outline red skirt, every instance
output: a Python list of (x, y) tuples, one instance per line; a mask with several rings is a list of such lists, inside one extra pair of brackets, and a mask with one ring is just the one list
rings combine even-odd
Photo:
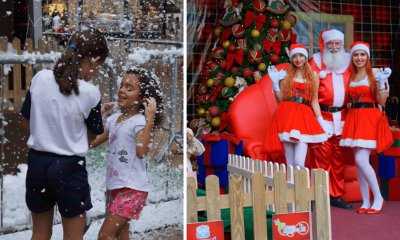
[(327, 136), (317, 120), (311, 108), (311, 107), (301, 104), (295, 102), (287, 101), (283, 101), (279, 103), (275, 116), (280, 139), (281, 141), (292, 142), (299, 142), (321, 144), (327, 140)]
[(357, 108), (355, 109), (350, 109), (347, 114), (342, 133), (340, 142), (340, 146), (350, 147), (354, 148), (355, 147), (367, 148), (376, 150), (377, 146), (377, 141), (386, 142), (393, 141), (388, 137), (384, 137), (387, 139), (379, 139), (378, 141), (378, 136), (391, 136), (390, 128), (385, 128), (387, 132), (383, 134), (378, 134), (378, 130), (379, 122), (382, 112), (377, 108)]

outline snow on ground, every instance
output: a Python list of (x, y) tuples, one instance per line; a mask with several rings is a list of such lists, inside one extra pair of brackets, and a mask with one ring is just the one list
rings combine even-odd
[[(145, 207), (138, 221), (131, 221), (130, 232), (138, 236), (146, 236), (147, 232), (157, 229), (177, 225), (183, 227), (183, 174), (181, 170), (173, 169), (169, 169), (168, 195), (166, 195), (166, 177), (167, 168), (162, 164), (159, 165), (150, 161), (148, 164), (148, 177), (151, 190)], [(29, 211), (26, 206), (25, 201), (25, 180), (27, 168), (27, 164), (21, 164), (17, 167), (21, 170), (17, 175), (4, 175), (4, 227), (15, 227), (17, 224), (23, 227), (31, 225)], [(91, 193), (93, 208), (87, 214), (88, 217), (95, 217), (105, 213), (106, 167), (106, 147), (99, 147), (90, 151), (87, 156), (87, 167), (89, 175), (89, 181), (91, 188)], [(88, 231), (85, 235), (84, 239), (97, 239), (97, 234), (100, 229), (103, 219), (92, 222)], [(13, 239), (30, 239), (32, 232), (29, 230), (27, 231), (0, 236), (0, 240)], [(62, 239), (62, 229), (61, 224), (56, 224), (53, 229), (53, 240)], [(61, 218), (57, 211), (54, 218), (56, 222), (60, 222)], [(164, 200), (171, 200), (166, 202)]]

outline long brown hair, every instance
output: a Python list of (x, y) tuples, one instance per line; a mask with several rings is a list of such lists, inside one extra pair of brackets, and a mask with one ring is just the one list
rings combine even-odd
[[(156, 80), (152, 75), (150, 71), (143, 69), (131, 69), (126, 72), (126, 74), (135, 75), (138, 77), (139, 81), (140, 91), (139, 95), (142, 101), (146, 98), (153, 97), (157, 104), (156, 115), (155, 113), (154, 127), (162, 126), (161, 125), (164, 119), (164, 114), (163, 97), (162, 93), (159, 88), (158, 84)], [(141, 104), (139, 109), (141, 113), (144, 113), (144, 106)]]
[[(98, 29), (90, 28), (75, 32), (71, 37), (68, 43), (68, 46), (56, 63), (53, 71), (56, 81), (59, 85), (59, 90), (62, 94), (69, 95), (74, 91), (75, 95), (79, 95), (78, 76), (80, 64), (87, 58), (95, 58), (100, 57), (100, 62), (104, 62), (109, 53), (108, 47), (105, 39), (102, 33)], [(75, 48), (71, 47), (71, 43), (75, 45)]]
[[(313, 96), (316, 87), (314, 81), (314, 73), (311, 68), (307, 61), (306, 61), (304, 65), (303, 79), (305, 79), (306, 88), (305, 92), (309, 97), (310, 95), (310, 101)], [(284, 97), (288, 97), (292, 96), (293, 89), (292, 89), (295, 76), (295, 69), (293, 65), (292, 63), (287, 71), (287, 76), (285, 80), (284, 87)]]
[[(372, 68), (368, 54), (367, 55), (367, 61), (365, 66), (367, 75), (368, 75), (368, 79), (371, 90), (373, 96), (376, 97), (376, 81)], [(347, 91), (347, 96), (348, 94), (348, 90), (350, 86), (350, 84), (355, 78), (357, 74), (357, 69), (352, 60), (353, 56), (351, 56), (351, 62), (350, 66), (351, 72), (350, 81), (348, 82)]]

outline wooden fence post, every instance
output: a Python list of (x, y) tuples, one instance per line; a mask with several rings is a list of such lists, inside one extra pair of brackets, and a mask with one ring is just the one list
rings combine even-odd
[[(14, 110), (19, 111), (20, 111), (22, 105), (21, 96), (21, 64), (14, 64), (13, 71), (13, 96)], [(20, 39), (16, 38), (14, 38), (12, 42), (13, 47), (16, 51), (19, 56), (21, 53), (21, 43)]]
[[(32, 64), (26, 64), (25, 71), (26, 91), (29, 87), (31, 82), (33, 73), (32, 74), (33, 67), (32, 69)], [(32, 53), (33, 51), (33, 40), (31, 38), (27, 38), (25, 41), (25, 51)]]
[[(46, 53), (46, 44), (44, 39), (43, 38), (39, 38), (41, 39), (38, 39), (38, 49), (40, 54), (42, 54)], [(41, 63), (38, 68), (39, 71), (43, 69), (43, 67)]]
[[(4, 78), (3, 86), (2, 86), (4, 89), (4, 96), (1, 97), (4, 97), (3, 102), (4, 109), (2, 109), (0, 109), (1, 113), (5, 109), (9, 110), (9, 75), (7, 74), (6, 76), (5, 74), (3, 80)], [(0, 41), (0, 47), (2, 52), (7, 52), (8, 46), (8, 39), (6, 38), (1, 38)], [(4, 69), (1, 70), (4, 71)], [(1, 90), (0, 93), (1, 95)]]
[(242, 177), (237, 174), (231, 174), (229, 178), (229, 194), (230, 208), (231, 230), (231, 235), (232, 239), (239, 240), (245, 240), (244, 223), (243, 201), (242, 184)]
[(315, 205), (314, 212), (316, 213), (314, 221), (316, 224), (314, 232), (316, 233), (315, 238), (319, 240), (328, 240), (332, 239), (331, 226), (330, 208), (329, 193), (328, 176), (327, 172), (323, 169), (314, 169), (312, 172), (314, 182), (313, 183), (315, 194)]
[(194, 178), (192, 177), (187, 177), (187, 196), (186, 194), (187, 202), (187, 223), (193, 223), (198, 222), (197, 208), (196, 191), (196, 183)]
[(286, 176), (285, 172), (281, 171), (277, 171), (279, 172), (275, 172), (273, 177), (274, 181), (274, 185), (275, 189), (274, 188), (275, 196), (275, 207), (276, 213), (288, 213), (287, 194), (287, 189)]
[(254, 173), (252, 176), (252, 193), (253, 215), (253, 222), (254, 240), (265, 240), (267, 237), (266, 211), (265, 202), (265, 184), (264, 177), (262, 173)]
[(207, 221), (212, 221), (221, 220), (220, 201), (219, 180), (218, 176), (213, 175), (211, 175), (206, 178), (206, 192), (207, 212)]

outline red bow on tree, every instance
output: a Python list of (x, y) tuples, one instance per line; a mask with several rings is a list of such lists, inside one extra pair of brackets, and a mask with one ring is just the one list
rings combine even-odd
[(275, 41), (276, 42), (273, 42), (269, 41), (266, 37), (263, 41), (262, 45), (264, 46), (265, 51), (267, 51), (269, 55), (271, 48), (272, 47), (277, 55), (278, 54), (279, 54), (281, 47), (281, 41), (280, 39)]
[(254, 20), (255, 18), (256, 20), (256, 28), (260, 31), (266, 21), (266, 15), (256, 15), (251, 11), (248, 10), (246, 13), (245, 18), (245, 27), (249, 26)]
[(213, 104), (217, 98), (218, 94), (219, 94), (223, 87), (223, 85), (220, 85), (210, 93), (209, 98), (210, 103)]
[(233, 54), (227, 54), (226, 67), (227, 70), (229, 70), (235, 61), (239, 64), (241, 65), (243, 62), (244, 50), (242, 49), (237, 51)]
[(220, 129), (219, 127), (220, 132), (224, 130), (229, 124), (228, 114), (227, 112), (223, 112), (221, 113), (220, 122)]
[(222, 30), (221, 36), (220, 39), (220, 44), (221, 44), (229, 38), (232, 32), (232, 28), (230, 28)]

